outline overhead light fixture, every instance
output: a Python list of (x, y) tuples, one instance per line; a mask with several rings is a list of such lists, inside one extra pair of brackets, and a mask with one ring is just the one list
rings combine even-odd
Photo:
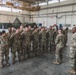
[(15, 5), (11, 2), (6, 2), (6, 5), (10, 6), (14, 6)]

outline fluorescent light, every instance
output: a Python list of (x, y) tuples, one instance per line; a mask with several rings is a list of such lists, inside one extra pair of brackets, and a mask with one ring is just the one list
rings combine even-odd
[(46, 3), (40, 3), (39, 5), (41, 6), (46, 5), (48, 4)]
[(58, 0), (52, 0), (54, 1), (49, 1), (48, 4), (59, 2)]

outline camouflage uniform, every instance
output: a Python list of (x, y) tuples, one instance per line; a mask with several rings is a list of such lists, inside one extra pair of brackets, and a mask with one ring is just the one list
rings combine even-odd
[(65, 46), (66, 46), (68, 38), (68, 31), (64, 30), (64, 32), (63, 32), (65, 36)]
[(59, 62), (59, 64), (62, 60), (62, 50), (64, 46), (64, 35), (62, 34), (58, 34), (55, 41), (56, 47), (56, 55), (55, 53), (56, 57), (56, 62)]
[(41, 50), (44, 54), (47, 50), (46, 49), (46, 30), (43, 30), (41, 33)]
[(19, 62), (21, 59), (21, 34), (19, 33), (14, 33), (11, 35), (12, 47), (12, 52), (13, 64), (15, 63), (16, 53), (17, 51), (18, 55)]
[[(12, 35), (17, 31), (13, 30), (13, 32), (11, 29), (11, 33), (9, 32), (8, 31), (8, 35), (11, 39), (11, 35)], [(14, 41), (10, 39), (10, 46), (12, 52), (12, 42)]]
[(58, 30), (54, 30), (53, 33), (53, 38), (52, 49), (55, 50), (56, 49), (55, 46), (55, 41), (56, 37), (58, 34)]
[(53, 40), (53, 29), (50, 29), (49, 32), (49, 44), (50, 50), (52, 50)]
[(4, 65), (3, 66), (4, 54), (4, 48), (5, 42), (2, 36), (0, 36), (0, 65), (1, 69)]
[(32, 36), (33, 34), (33, 49), (34, 55), (39, 55), (39, 32), (37, 31), (38, 32), (33, 32)]
[[(23, 53), (22, 44), (22, 40), (23, 40), (21, 36), (21, 46), (20, 44), (21, 50), (21, 56)], [(20, 36), (23, 32), (23, 29), (20, 30)], [(20, 60), (23, 60), (22, 56), (23, 57), (22, 55), (21, 57), (22, 59)]]
[(31, 45), (31, 33), (28, 31), (26, 31), (21, 34), (22, 38), (22, 46), (24, 59), (25, 59), (25, 58), (27, 54), (29, 58), (30, 57)]
[(41, 47), (41, 33), (39, 29), (38, 33), (39, 31), (39, 54), (42, 54)]
[(4, 53), (3, 53), (5, 56), (6, 64), (9, 64), (9, 52), (10, 44), (9, 40), (10, 42), (9, 37), (6, 33), (5, 36), (3, 38), (5, 42), (4, 49)]
[(46, 35), (46, 47), (48, 53), (49, 47), (49, 32), (47, 30)]
[(74, 33), (72, 37), (71, 41), (70, 54), (70, 61), (72, 69), (73, 70), (76, 72), (76, 33)]
[(9, 32), (7, 33), (9, 40), (9, 44), (11, 47), (11, 40), (10, 42), (11, 33)]

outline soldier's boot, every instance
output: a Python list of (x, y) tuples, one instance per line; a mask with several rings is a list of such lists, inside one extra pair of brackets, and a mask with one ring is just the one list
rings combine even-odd
[(58, 65), (61, 63), (56, 61), (54, 62), (52, 63)]
[(6, 60), (6, 66), (10, 66), (9, 60)]
[(76, 74), (76, 71), (74, 70), (69, 70), (68, 72), (72, 74)]
[(6, 66), (10, 66), (9, 61), (9, 55), (6, 55), (5, 58), (6, 62)]
[(4, 68), (4, 65), (2, 64), (0, 64), (0, 68)]
[(4, 68), (3, 60), (0, 60), (0, 68)]
[(61, 54), (57, 53), (55, 54), (56, 58), (55, 60), (57, 61), (53, 62), (54, 64), (58, 65), (62, 62), (60, 62), (61, 60), (60, 59), (60, 55)]

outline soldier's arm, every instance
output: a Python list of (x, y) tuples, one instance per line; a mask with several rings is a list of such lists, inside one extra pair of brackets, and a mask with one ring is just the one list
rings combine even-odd
[(10, 42), (13, 43), (14, 41), (15, 33), (13, 33), (10, 37)]
[(15, 33), (13, 33), (10, 37), (10, 39), (13, 39), (15, 35)]
[(72, 60), (75, 56), (76, 44), (76, 40), (75, 42), (76, 39), (73, 37), (72, 37), (71, 42), (70, 46), (71, 44), (70, 49), (70, 55), (69, 55)]
[(71, 40), (71, 45), (70, 43), (71, 47), (75, 47), (76, 49), (76, 37), (73, 36)]
[(58, 44), (59, 40), (59, 36), (57, 36), (55, 40), (55, 44)]
[(25, 37), (24, 33), (25, 32), (21, 33), (21, 40), (23, 41)]

